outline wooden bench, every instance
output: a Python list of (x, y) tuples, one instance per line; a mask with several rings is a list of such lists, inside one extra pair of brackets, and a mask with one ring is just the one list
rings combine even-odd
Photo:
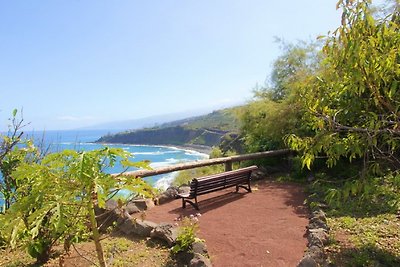
[[(182, 198), (182, 208), (186, 208), (186, 203), (191, 204), (197, 211), (199, 208), (197, 200), (197, 196), (209, 193), (231, 187), (236, 186), (236, 192), (238, 192), (240, 186), (245, 189), (249, 192), (252, 192), (250, 183), (251, 179), (251, 175), (252, 171), (256, 170), (258, 166), (252, 166), (232, 171), (228, 171), (223, 173), (211, 175), (203, 177), (192, 179), (190, 186), (190, 192), (186, 193), (178, 194), (178, 198)], [(194, 199), (194, 202), (190, 200), (188, 199)]]

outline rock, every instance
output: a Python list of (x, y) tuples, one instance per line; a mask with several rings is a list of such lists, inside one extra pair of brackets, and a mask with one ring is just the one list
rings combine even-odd
[(153, 200), (151, 199), (134, 199), (136, 200), (132, 200), (130, 203), (134, 204), (140, 211), (147, 210), (153, 208), (155, 205)]
[(180, 186), (178, 189), (178, 193), (181, 194), (189, 193), (190, 191), (190, 186)]
[(163, 194), (167, 196), (172, 199), (175, 199), (177, 196), (178, 192), (178, 188), (173, 186), (170, 187), (169, 186)]
[(306, 256), (302, 258), (302, 259), (297, 266), (298, 267), (318, 267), (319, 265), (314, 259), (309, 256)]
[(201, 254), (204, 255), (208, 255), (208, 251), (205, 243), (203, 242), (194, 242), (192, 245), (192, 249), (193, 253)]
[(134, 224), (133, 220), (129, 219), (126, 219), (126, 220), (119, 224), (118, 227), (124, 234), (128, 234), (127, 235), (132, 233), (133, 231), (133, 224)]
[(137, 213), (141, 211), (136, 205), (135, 203), (130, 202), (124, 207), (125, 211), (129, 214), (132, 214)]
[(107, 228), (113, 225), (115, 221), (117, 221), (121, 216), (120, 212), (118, 209), (108, 210), (103, 208), (95, 207), (95, 211), (97, 223), (100, 227), (100, 229), (99, 227), (100, 232), (104, 232), (108, 229)]
[(322, 247), (328, 243), (328, 235), (324, 228), (318, 228), (316, 229), (309, 229), (308, 239), (309, 245), (310, 246), (317, 246), (322, 248)]
[(171, 224), (166, 223), (162, 223), (156, 227), (152, 230), (150, 236), (153, 238), (157, 238), (166, 241), (170, 247), (176, 242), (176, 239), (178, 235), (178, 229)]
[(322, 228), (326, 231), (329, 231), (329, 228), (327, 224), (322, 220), (318, 218), (314, 217), (310, 219), (310, 222), (308, 226), (306, 227), (309, 229), (315, 229)]
[(159, 195), (157, 199), (157, 204), (160, 205), (164, 204), (174, 199), (172, 199), (167, 195), (163, 193), (164, 194)]
[(177, 198), (178, 190), (178, 188), (173, 186), (169, 187), (162, 193), (162, 194), (158, 196), (157, 201), (158, 203), (156, 204), (160, 205), (168, 202), (172, 200)]
[(319, 220), (325, 223), (327, 223), (327, 219), (325, 213), (320, 209), (313, 211), (312, 214), (312, 218), (316, 220)]
[(130, 234), (134, 234), (138, 235), (142, 237), (150, 237), (150, 234), (153, 229), (157, 227), (157, 224), (153, 222), (144, 220), (134, 219), (127, 219), (117, 227), (122, 231), (122, 232), (128, 235)]
[(191, 260), (189, 264), (189, 267), (208, 267), (212, 266), (211, 261), (206, 257), (200, 254), (195, 253), (193, 258)]
[(157, 224), (153, 222), (144, 220), (135, 220), (132, 227), (132, 232), (137, 235), (144, 237), (150, 237), (150, 234), (153, 229), (157, 227)]
[(179, 251), (175, 256), (176, 261), (177, 259), (178, 266), (188, 266), (190, 262), (194, 257), (194, 254), (190, 252), (184, 251)]
[(311, 258), (317, 263), (323, 262), (324, 258), (324, 255), (323, 248), (316, 246), (310, 246), (305, 254), (305, 257), (309, 257)]
[(118, 208), (118, 203), (117, 201), (113, 199), (110, 199), (106, 201), (105, 205), (105, 209), (108, 210), (113, 210)]
[(262, 170), (260, 169), (257, 170), (252, 172), (251, 176), (252, 180), (255, 180), (253, 181), (264, 179), (267, 175), (267, 170), (265, 169)]

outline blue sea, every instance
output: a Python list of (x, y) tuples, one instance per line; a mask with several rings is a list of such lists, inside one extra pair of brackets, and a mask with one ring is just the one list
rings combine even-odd
[[(106, 146), (111, 147), (122, 148), (132, 154), (131, 160), (136, 161), (149, 160), (151, 168), (157, 168), (175, 164), (208, 158), (208, 155), (191, 150), (186, 150), (174, 147), (162, 146), (138, 145), (114, 144), (101, 144), (93, 143), (103, 135), (114, 133), (106, 130), (83, 130), (81, 131), (65, 131), (25, 132), (24, 136), (34, 139), (36, 144), (42, 144), (42, 147), (48, 148), (52, 152), (61, 151), (67, 149), (72, 149), (82, 151), (88, 151), (102, 148)], [(177, 173), (166, 174), (143, 178), (155, 187), (161, 189), (165, 189), (170, 185)], [(120, 165), (117, 165), (107, 170), (107, 172), (112, 173), (119, 173), (125, 169)], [(132, 168), (127, 171), (132, 171), (136, 168)], [(2, 202), (0, 196), (0, 204)]]

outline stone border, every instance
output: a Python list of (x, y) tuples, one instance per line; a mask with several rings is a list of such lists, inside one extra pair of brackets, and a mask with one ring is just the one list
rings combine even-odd
[(307, 227), (307, 233), (306, 233), (308, 241), (307, 249), (303, 257), (297, 266), (300, 267), (311, 267), (324, 266), (326, 259), (324, 251), (324, 247), (328, 242), (329, 229), (325, 213), (320, 208), (316, 208), (311, 211), (310, 221)]
[[(145, 238), (149, 238), (161, 240), (165, 242), (170, 248), (174, 246), (179, 233), (179, 227), (173, 225), (169, 223), (163, 223), (157, 224), (150, 221), (132, 218), (127, 218), (117, 226), (120, 231), (127, 235), (132, 234)], [(176, 260), (180, 263), (185, 266), (194, 267), (201, 267), (199, 266), (211, 267), (212, 265), (209, 257), (207, 248), (204, 242), (196, 242), (192, 244), (192, 248), (190, 252), (181, 252), (175, 255)]]
[[(132, 234), (144, 238), (158, 239), (166, 243), (171, 249), (176, 243), (176, 239), (179, 233), (179, 226), (168, 223), (162, 223), (158, 224), (144, 219), (145, 218), (135, 218), (130, 215), (132, 214), (136, 214), (152, 208), (155, 204), (153, 200), (149, 199), (135, 199), (120, 207), (116, 201), (107, 201), (105, 209), (99, 209), (98, 207), (96, 212), (100, 229), (104, 231), (116, 222), (116, 228), (126, 235)], [(175, 255), (175, 259), (183, 266), (196, 267), (210, 267), (212, 266), (207, 248), (204, 242), (196, 242), (192, 244), (191, 251), (180, 252)], [(171, 187), (154, 200), (159, 204), (161, 204), (173, 200), (181, 189), (175, 187)]]

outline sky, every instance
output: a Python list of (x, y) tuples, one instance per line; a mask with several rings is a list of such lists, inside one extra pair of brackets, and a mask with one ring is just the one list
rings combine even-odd
[(340, 21), (340, 13), (335, 7), (337, 0), (291, 0), (281, 1), (247, 0), (159, 0), (150, 1), (122, 0), (115, 1), (93, 0), (60, 0), (22, 1), (0, 1), (0, 130), (6, 129), (8, 120), (14, 108), (23, 109), (24, 122), (30, 122), (29, 128), (37, 130), (73, 129), (113, 121), (127, 120), (169, 113), (175, 113), (237, 104), (252, 99), (252, 90), (257, 84), (263, 85), (268, 77), (273, 62), (281, 53), (276, 37), (281, 38), (288, 42), (314, 40), (317, 36), (338, 28)]

